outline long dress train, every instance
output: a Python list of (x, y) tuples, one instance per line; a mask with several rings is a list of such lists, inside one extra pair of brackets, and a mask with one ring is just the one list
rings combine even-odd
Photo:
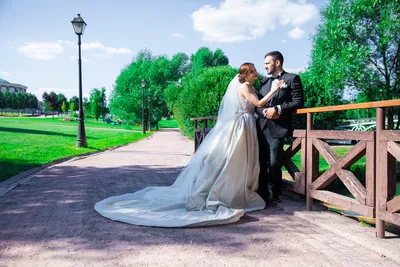
[(232, 119), (225, 121), (212, 129), (188, 164), (179, 175), (173, 185), (166, 187), (149, 187), (133, 193), (110, 197), (95, 204), (95, 210), (102, 215), (110, 219), (136, 225), (164, 227), (175, 227), (202, 226), (224, 224), (238, 221), (246, 212), (263, 209), (265, 205), (264, 201), (256, 192), (258, 185), (259, 164), (258, 157), (258, 144), (254, 113), (254, 106), (244, 98), (238, 97), (240, 103)]

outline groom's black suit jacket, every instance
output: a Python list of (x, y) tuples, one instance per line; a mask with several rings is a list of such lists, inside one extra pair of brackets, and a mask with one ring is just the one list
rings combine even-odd
[[(255, 109), (258, 116), (258, 121), (260, 128), (262, 131), (267, 127), (269, 133), (272, 138), (282, 138), (292, 136), (292, 114), (295, 110), (303, 107), (304, 103), (304, 91), (299, 75), (288, 73), (283, 70), (278, 79), (283, 80), (287, 86), (286, 88), (281, 88), (273, 95), (271, 99), (264, 107)], [(281, 105), (281, 111), (282, 113), (278, 119), (266, 119), (263, 115), (263, 111), (265, 108), (278, 106), (276, 105)], [(268, 78), (260, 84), (259, 97), (260, 99), (266, 95), (271, 90), (271, 86), (274, 78)]]

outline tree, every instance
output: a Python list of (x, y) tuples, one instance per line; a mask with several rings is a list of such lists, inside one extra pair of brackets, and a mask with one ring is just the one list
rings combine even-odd
[(67, 105), (68, 102), (67, 99), (64, 94), (60, 93), (58, 94), (57, 95), (57, 110), (58, 112), (62, 112), (62, 106), (65, 101)]
[[(56, 95), (52, 90), (49, 95), (47, 92), (42, 93), (44, 94), (42, 96), (44, 103), (45, 101), (45, 106), (46, 110), (52, 111), (56, 111), (59, 109), (57, 93)], [(54, 112), (52, 112), (53, 118), (54, 120)]]
[(195, 117), (212, 116), (216, 116), (218, 113), (220, 103), (228, 85), (232, 78), (237, 74), (237, 70), (229, 66), (224, 66), (204, 68), (196, 72), (190, 72), (183, 77), (181, 85), (170, 85), (164, 94), (166, 100), (169, 108), (173, 110), (175, 118), (178, 122), (180, 130), (186, 135), (193, 136), (193, 123), (190, 119)]
[[(399, 0), (332, 0), (328, 6), (322, 10), (322, 22), (317, 29), (317, 33), (314, 37), (314, 43), (311, 57), (312, 59), (307, 75), (312, 81), (312, 91), (320, 90), (320, 94), (314, 95), (319, 98), (324, 97), (323, 104), (336, 102), (341, 99), (344, 90), (352, 90), (363, 94), (362, 100), (373, 101), (399, 98), (400, 56), (400, 5)], [(393, 128), (394, 108), (388, 108), (389, 127)], [(306, 89), (306, 103), (309, 96)], [(400, 112), (398, 108), (396, 113), (400, 116)], [(313, 104), (319, 104), (316, 100)]]
[(69, 107), (71, 111), (75, 111), (74, 112), (76, 111), (76, 107), (74, 102), (70, 102), (70, 107)]
[(187, 68), (188, 57), (182, 53), (174, 55), (171, 60), (164, 56), (153, 56), (149, 50), (144, 50), (139, 52), (131, 64), (122, 70), (115, 83), (115, 87), (111, 94), (110, 101), (110, 109), (111, 113), (126, 121), (133, 122), (141, 122), (142, 108), (142, 90), (141, 83), (142, 79), (146, 79), (146, 85), (144, 94), (145, 98), (145, 109), (148, 110), (148, 99), (150, 99), (151, 119), (152, 124), (157, 124), (160, 119), (170, 115), (163, 97), (163, 93), (169, 84), (175, 83), (180, 79)]
[(214, 53), (209, 48), (205, 47), (201, 47), (203, 48), (198, 49), (195, 54), (192, 54), (190, 60), (191, 66), (191, 70), (192, 72), (196, 72), (204, 68), (211, 67), (221, 66), (230, 64), (229, 63), (229, 61), (227, 57), (226, 57), (221, 49), (217, 49)]
[(1, 91), (0, 93), (0, 115), (2, 115), (2, 112), (5, 107), (5, 102), (6, 104), (5, 100), (5, 96)]
[(64, 102), (62, 104), (61, 108), (64, 113), (67, 112), (68, 109), (67, 104), (64, 100)]
[(74, 96), (70, 99), (69, 104), (70, 102), (70, 110), (75, 112), (76, 111), (79, 109), (79, 98), (75, 96)]
[(106, 89), (104, 87), (100, 90), (96, 88), (93, 88), (90, 93), (90, 98), (91, 114), (95, 117), (97, 121), (100, 116), (104, 117), (106, 112), (106, 97), (105, 93)]
[[(88, 98), (84, 97), (82, 102), (83, 108), (84, 113), (86, 114), (90, 114), (91, 110), (91, 106), (90, 101)], [(79, 111), (79, 107), (78, 105), (78, 109)]]

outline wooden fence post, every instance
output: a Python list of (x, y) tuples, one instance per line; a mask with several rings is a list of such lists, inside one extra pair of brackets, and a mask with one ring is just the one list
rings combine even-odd
[(310, 192), (313, 180), (313, 173), (315, 162), (313, 162), (314, 160), (313, 151), (314, 151), (313, 147), (313, 143), (311, 137), (309, 137), (309, 131), (313, 129), (313, 114), (309, 112), (307, 114), (307, 124), (306, 128), (307, 132), (306, 137), (307, 141), (307, 145), (306, 168), (307, 168), (306, 173), (306, 207), (308, 211), (312, 211), (313, 201)]
[(381, 191), (384, 190), (383, 182), (382, 176), (387, 176), (387, 162), (386, 142), (382, 141), (380, 137), (381, 133), (385, 126), (384, 108), (377, 108), (376, 111), (376, 158), (375, 167), (376, 173), (375, 177), (376, 185), (375, 189), (376, 191), (375, 196), (375, 200), (376, 230), (376, 236), (379, 238), (385, 238), (385, 222), (380, 219), (380, 212), (385, 204), (383, 199), (385, 194)]

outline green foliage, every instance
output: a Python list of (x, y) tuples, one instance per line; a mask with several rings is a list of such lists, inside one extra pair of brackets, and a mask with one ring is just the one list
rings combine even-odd
[(67, 103), (64, 101), (62, 104), (61, 108), (64, 113), (68, 110)]
[[(90, 115), (91, 109), (91, 104), (89, 99), (85, 97), (84, 97), (82, 102), (83, 108), (84, 113)], [(79, 107), (78, 105), (78, 109), (79, 111)]]
[(170, 85), (167, 89), (164, 95), (170, 109), (173, 109), (174, 117), (178, 122), (180, 130), (186, 135), (193, 136), (193, 123), (189, 118), (208, 116), (216, 116), (218, 113), (220, 103), (228, 85), (231, 80), (237, 73), (238, 71), (229, 66), (223, 66), (206, 68), (199, 70), (196, 72), (190, 72), (183, 77), (180, 85)]
[(191, 72), (196, 72), (202, 70), (203, 68), (221, 66), (230, 64), (229, 63), (229, 61), (227, 57), (226, 57), (221, 49), (217, 49), (214, 53), (209, 48), (205, 47), (201, 47), (203, 48), (198, 49), (194, 55), (193, 53), (190, 59), (191, 68)]
[(91, 113), (96, 119), (98, 122), (99, 117), (105, 117), (107, 111), (106, 104), (106, 97), (105, 93), (106, 89), (104, 87), (100, 90), (96, 88), (93, 88), (90, 93), (90, 101)]
[(71, 111), (76, 111), (76, 107), (74, 102), (70, 102), (70, 107), (69, 107)]
[[(301, 78), (306, 84), (306, 105), (310, 107), (339, 104), (345, 91), (353, 91), (363, 94), (363, 100), (370, 101), (399, 98), (399, 82), (400, 66), (399, 62), (400, 24), (400, 5), (398, 0), (332, 0), (328, 6), (321, 11), (322, 22), (317, 29), (317, 33), (314, 37), (314, 43), (311, 57), (312, 61), (306, 73)], [(316, 119), (321, 123), (325, 121), (330, 123), (335, 117), (328, 114)], [(389, 114), (389, 119), (393, 118), (393, 114)]]
[(2, 93), (0, 91), (0, 109), (8, 108), (13, 109), (36, 109), (38, 104), (37, 103), (38, 101), (35, 95), (30, 93), (21, 93), (23, 92), (13, 93), (8, 92)]
[(46, 92), (43, 93), (43, 100), (45, 103), (46, 110), (51, 111), (57, 111), (59, 108), (59, 104), (57, 94), (52, 91), (49, 94)]
[(60, 93), (58, 94), (57, 95), (57, 109), (60, 113), (62, 110), (62, 106), (64, 102), (68, 103), (68, 101), (64, 94)]
[(69, 102), (70, 104), (70, 110), (73, 111), (77, 111), (79, 108), (79, 98), (75, 96), (71, 97), (71, 98)]
[[(111, 113), (128, 122), (141, 122), (142, 112), (142, 89), (143, 93), (144, 106), (146, 114), (150, 111), (152, 124), (157, 123), (161, 118), (169, 116), (169, 112), (163, 97), (164, 90), (171, 84), (176, 83), (186, 70), (188, 58), (185, 54), (181, 53), (174, 55), (171, 60), (164, 56), (153, 56), (151, 52), (147, 50), (142, 50), (136, 57), (129, 66), (123, 69), (117, 78), (115, 87), (111, 95), (110, 102), (110, 109)], [(141, 80), (145, 78), (146, 84), (144, 90), (141, 86)]]

